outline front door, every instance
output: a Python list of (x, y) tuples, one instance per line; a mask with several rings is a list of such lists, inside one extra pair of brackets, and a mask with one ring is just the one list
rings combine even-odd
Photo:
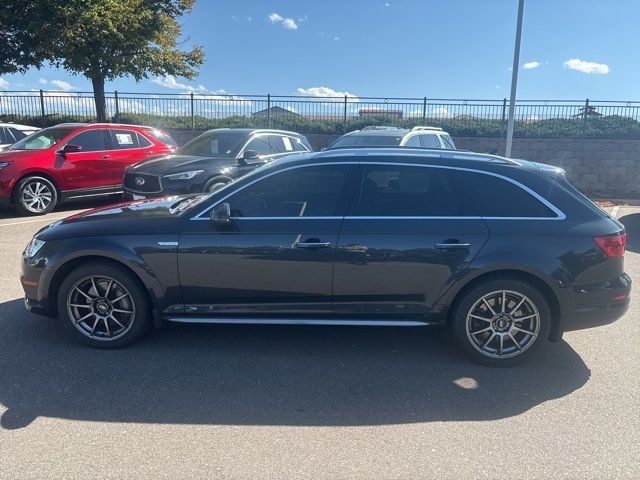
[(362, 165), (359, 180), (360, 188), (341, 229), (338, 243), (334, 273), (334, 312), (337, 318), (352, 318), (366, 320), (396, 320), (423, 321), (446, 289), (469, 264), (488, 239), (488, 231), (482, 219), (478, 217), (469, 202), (466, 193), (456, 186), (453, 170), (418, 165), (378, 164)]
[(283, 318), (327, 317), (332, 312), (332, 277), (334, 256), (345, 203), (346, 184), (351, 165), (328, 163), (320, 166), (296, 166), (270, 174), (265, 173), (257, 180), (241, 182), (234, 193), (223, 192), (215, 204), (229, 203), (232, 219), (228, 226), (216, 226), (205, 213), (195, 219), (187, 221), (180, 240), (178, 260), (185, 314), (213, 317), (249, 317), (253, 316)]
[(81, 190), (112, 185), (113, 181), (109, 168), (104, 168), (108, 155), (107, 150), (110, 143), (107, 130), (101, 129), (94, 129), (84, 131), (68, 140), (67, 144), (79, 146), (81, 151), (70, 153), (66, 153), (63, 157), (60, 153), (57, 162), (61, 167), (62, 175), (65, 182), (62, 186), (63, 190)]

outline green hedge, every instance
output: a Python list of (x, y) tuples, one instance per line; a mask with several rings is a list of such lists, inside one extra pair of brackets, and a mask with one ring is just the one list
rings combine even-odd
[[(549, 119), (533, 121), (515, 121), (514, 136), (519, 137), (575, 138), (585, 137), (592, 138), (640, 138), (640, 122), (627, 117), (613, 116)], [(370, 116), (366, 117), (347, 117), (347, 132), (371, 125), (391, 125), (408, 128), (422, 124), (441, 127), (454, 136), (470, 136), (499, 137), (505, 135), (506, 125), (499, 120), (466, 118), (427, 118), (425, 122), (420, 118), (401, 119), (385, 116)], [(292, 114), (290, 115), (273, 115), (272, 120), (272, 128), (291, 130), (303, 133), (338, 134), (344, 132), (344, 125), (341, 119), (315, 119)], [(118, 122), (153, 126), (163, 128), (190, 129), (192, 125), (190, 116), (177, 117), (142, 114), (121, 114)], [(243, 127), (256, 128), (264, 128), (268, 125), (266, 117), (233, 116), (220, 119), (214, 119), (196, 116), (194, 122), (196, 129), (206, 129), (226, 127), (235, 128)], [(44, 116), (0, 115), (0, 121), (9, 122), (45, 127), (65, 122), (93, 122), (96, 118), (87, 116), (52, 115)]]

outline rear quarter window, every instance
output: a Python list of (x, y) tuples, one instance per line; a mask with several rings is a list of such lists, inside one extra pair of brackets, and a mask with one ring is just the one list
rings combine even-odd
[(159, 130), (146, 130), (145, 133), (160, 142), (167, 145), (173, 146), (177, 146), (177, 142), (168, 134)]
[(553, 218), (557, 217), (556, 213), (536, 197), (518, 185), (508, 180), (488, 174), (460, 171), (455, 172), (469, 193), (480, 215), (484, 217), (490, 217), (545, 218)]

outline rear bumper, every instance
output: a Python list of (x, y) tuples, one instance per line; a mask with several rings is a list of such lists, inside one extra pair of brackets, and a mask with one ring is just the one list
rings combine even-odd
[(623, 274), (614, 280), (602, 285), (600, 289), (592, 290), (579, 289), (581, 290), (577, 297), (578, 303), (575, 307), (573, 312), (565, 318), (564, 327), (564, 331), (569, 331), (595, 327), (612, 323), (622, 317), (626, 312), (630, 303), (631, 279), (627, 274)]

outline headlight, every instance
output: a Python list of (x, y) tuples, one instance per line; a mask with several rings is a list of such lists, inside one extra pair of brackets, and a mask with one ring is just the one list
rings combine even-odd
[(0, 170), (1, 170), (9, 165), (10, 165), (11, 162), (0, 162)]
[(31, 258), (36, 255), (36, 254), (42, 247), (45, 243), (45, 242), (34, 237), (27, 246), (25, 250), (25, 255), (27, 258)]
[(189, 180), (193, 178), (197, 175), (203, 172), (203, 170), (195, 170), (193, 171), (189, 171), (187, 172), (174, 174), (166, 175), (163, 177), (165, 178), (173, 180)]

